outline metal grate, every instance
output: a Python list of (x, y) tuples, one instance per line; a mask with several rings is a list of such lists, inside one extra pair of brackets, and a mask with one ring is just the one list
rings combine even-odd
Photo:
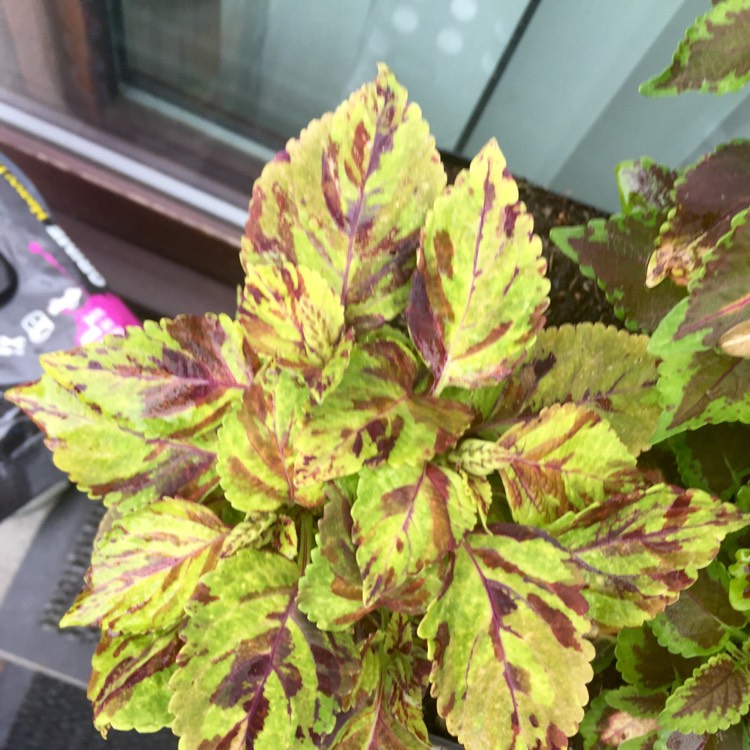
[(90, 705), (83, 690), (37, 673), (33, 678), (16, 714), (2, 750), (176, 750), (178, 741), (167, 729), (154, 734), (122, 733), (112, 730), (105, 741), (93, 726)]
[[(59, 621), (72, 604), (82, 587), (84, 577), (89, 565), (92, 547), (99, 523), (105, 512), (104, 507), (99, 503), (92, 503), (86, 513), (76, 536), (67, 555), (64, 568), (51, 597), (44, 607), (39, 624), (45, 630), (57, 631)], [(62, 630), (65, 635), (89, 643), (97, 643), (99, 639), (99, 628), (75, 627)]]

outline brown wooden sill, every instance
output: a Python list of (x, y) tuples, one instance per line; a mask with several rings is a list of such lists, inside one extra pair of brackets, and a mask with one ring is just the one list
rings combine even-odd
[(16, 163), (35, 184), (54, 212), (62, 214), (221, 282), (233, 286), (243, 278), (238, 258), (239, 243), (244, 228), (231, 226), (150, 188), (69, 153), (53, 145), (7, 127), (0, 125), (0, 150)]

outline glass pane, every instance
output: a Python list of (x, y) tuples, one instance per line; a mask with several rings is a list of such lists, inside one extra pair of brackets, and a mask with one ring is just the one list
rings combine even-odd
[(565, 0), (542, 3), (491, 97), (467, 145), (467, 153), (475, 152), (490, 136), (497, 136), (513, 170), (551, 189), (612, 211), (620, 206), (613, 171), (616, 163), (646, 154), (673, 167), (689, 164), (733, 137), (750, 137), (750, 87), (734, 95), (714, 96), (690, 92), (676, 97), (647, 98), (638, 93), (639, 84), (666, 68), (686, 28), (709, 7), (708, 0), (662, 0), (658, 3), (636, 0), (627, 4)]
[(378, 61), (387, 62), (426, 114), (440, 147), (452, 150), (527, 5), (527, 0), (509, 0), (496, 4), (467, 0), (431, 3), (427, 0), (318, 0), (301, 4), (298, 0), (204, 0), (187, 5), (179, 0), (124, 0), (110, 5), (117, 21), (117, 47), (123, 81), (136, 89), (145, 90), (277, 147), (311, 120), (333, 107), (359, 85), (374, 76)]
[(0, 0), (0, 102), (31, 110), (93, 140), (103, 139), (147, 164), (242, 205), (262, 164), (312, 119), (333, 108), (361, 83), (374, 77), (377, 61), (386, 61), (422, 108), (440, 147), (469, 159), (490, 137), (498, 138), (513, 172), (536, 183), (612, 211), (618, 206), (613, 171), (617, 161), (648, 154), (674, 167), (690, 163), (723, 140), (750, 136), (750, 90), (723, 97), (691, 94), (676, 98), (647, 99), (638, 95), (637, 84), (666, 67), (685, 28), (710, 5), (708, 0), (632, 0), (628, 3), (591, 0), (506, 0), (496, 3), (467, 0), (53, 0), (42, 4)]

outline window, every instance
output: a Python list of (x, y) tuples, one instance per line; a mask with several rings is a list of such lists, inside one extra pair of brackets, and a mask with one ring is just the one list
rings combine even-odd
[[(637, 84), (665, 67), (686, 26), (707, 8), (708, 0), (637, 0), (627, 3), (592, 0), (504, 0), (500, 4), (470, 0), (56, 0), (40, 4), (0, 0), (0, 101), (130, 156), (221, 200), (242, 207), (262, 163), (312, 118), (331, 108), (359, 84), (374, 76), (376, 61), (386, 60), (422, 107), (441, 148), (468, 158), (491, 136), (497, 137), (515, 174), (608, 210), (616, 209), (617, 197), (612, 172), (617, 161), (646, 154), (672, 165), (688, 164), (719, 142), (750, 134), (750, 92), (720, 98), (697, 95), (657, 100), (639, 97)], [(8, 108), (0, 120), (12, 121)]]

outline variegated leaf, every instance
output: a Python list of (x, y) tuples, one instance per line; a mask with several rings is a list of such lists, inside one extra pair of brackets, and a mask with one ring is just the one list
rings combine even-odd
[(170, 627), (184, 618), (184, 606), (191, 598), (202, 576), (214, 568), (224, 554), (231, 553), (244, 544), (249, 544), (262, 533), (263, 527), (247, 523), (230, 529), (208, 508), (195, 503), (176, 499), (164, 499), (115, 521), (109, 532), (93, 550), (91, 567), (86, 573), (86, 586), (61, 621), (62, 627), (98, 625), (111, 634), (123, 633), (145, 633)]
[(672, 193), (678, 173), (663, 165), (659, 164), (646, 156), (640, 159), (624, 161), (618, 164), (616, 172), (620, 202), (623, 214), (628, 214), (638, 211), (647, 211), (652, 209), (663, 210), (670, 209), (672, 202)]
[(559, 519), (547, 530), (570, 552), (572, 564), (578, 565), (587, 583), (584, 593), (590, 605), (589, 618), (607, 628), (635, 627), (652, 618), (677, 599), (680, 591), (690, 586), (697, 578), (698, 570), (709, 564), (717, 554), (721, 541), (729, 533), (743, 528), (749, 520), (745, 514), (699, 490), (683, 490), (664, 485), (656, 485), (644, 491), (636, 491), (627, 495), (613, 495), (601, 503)]
[(553, 328), (540, 332), (532, 358), (526, 367), (530, 369), (528, 381), (532, 386), (516, 410), (526, 417), (556, 403), (571, 402), (590, 409), (608, 422), (622, 442), (635, 454), (649, 447), (659, 419), (660, 409), (656, 383), (658, 378), (656, 357), (647, 352), (648, 338), (631, 334), (598, 324), (583, 323), (575, 326), (564, 325), (558, 329)]
[(204, 432), (182, 436), (148, 438), (125, 421), (116, 420), (80, 400), (76, 394), (66, 390), (46, 374), (34, 384), (15, 388), (9, 397), (32, 418), (47, 436), (46, 444), (54, 453), (55, 464), (83, 491), (95, 498), (103, 498), (105, 506), (117, 508), (119, 513), (124, 514), (167, 496), (177, 496), (189, 500), (199, 501), (205, 499), (218, 485), (219, 479), (216, 470), (216, 434), (213, 426)]
[(659, 728), (658, 715), (663, 708), (666, 697), (665, 693), (642, 695), (628, 685), (617, 689), (605, 691), (592, 702), (580, 727), (584, 750), (607, 750), (611, 748), (623, 748), (623, 750), (635, 750), (639, 748), (652, 750), (652, 745), (645, 744)]
[(167, 707), (172, 694), (168, 686), (168, 682), (176, 667), (176, 659), (182, 644), (178, 634), (180, 623), (169, 629), (162, 631), (157, 630), (143, 634), (117, 636), (104, 632), (92, 660), (92, 670), (87, 695), (92, 704), (95, 726), (105, 738), (110, 728), (125, 731), (135, 729), (139, 732), (153, 732), (170, 725), (172, 718)]
[(322, 486), (315, 484), (302, 488), (297, 487), (294, 476), (296, 446), (294, 437), (307, 410), (309, 399), (308, 389), (298, 385), (290, 374), (264, 368), (244, 394), (240, 407), (225, 418), (218, 437), (218, 468), (222, 486), (230, 503), (240, 511), (255, 513), (273, 511), (295, 502), (308, 508), (323, 504), (325, 498)]
[(712, 655), (723, 649), (733, 633), (739, 633), (747, 623), (746, 618), (732, 607), (729, 600), (727, 570), (715, 560), (710, 566), (700, 571), (694, 584), (680, 594), (679, 599), (653, 620), (652, 629), (660, 644), (672, 652), (687, 657)]
[(736, 140), (718, 147), (715, 152), (707, 155), (694, 165), (684, 171), (674, 184), (674, 206), (661, 229), (655, 252), (649, 261), (647, 284), (653, 286), (669, 275), (676, 283), (692, 285), (703, 275), (705, 260), (724, 236), (731, 230), (734, 218), (750, 207), (750, 140)]
[(362, 466), (375, 466), (387, 460), (394, 465), (405, 463), (420, 464), (450, 448), (469, 425), (473, 417), (471, 409), (456, 402), (413, 393), (413, 384), (417, 371), (417, 363), (409, 349), (396, 338), (369, 341), (355, 347), (349, 366), (339, 387), (321, 404), (312, 409), (295, 442), (297, 451), (295, 481), (302, 486), (356, 473)]
[(662, 322), (649, 341), (649, 351), (660, 357), (658, 388), (663, 409), (658, 430), (654, 438), (656, 442), (689, 429), (697, 429), (707, 424), (722, 422), (739, 422), (750, 423), (750, 390), (746, 385), (750, 380), (750, 360), (732, 357), (714, 349), (706, 349), (701, 341), (702, 333), (692, 333), (676, 341), (676, 333), (685, 318), (688, 300), (683, 300)]
[(519, 200), (517, 185), (507, 171), (505, 158), (493, 139), (476, 156), (471, 165), (437, 201), (429, 214), (419, 251), (407, 315), (412, 338), (434, 377), (433, 391), (439, 394), (446, 386), (455, 385), (470, 388), (494, 384), (507, 378), (527, 353), (544, 321), (543, 313), (548, 305), (549, 282), (544, 277), (546, 263), (541, 255), (541, 241), (533, 233), (533, 219)]
[(205, 315), (164, 319), (159, 323), (146, 321), (143, 328), (129, 328), (126, 336), (108, 336), (101, 342), (70, 350), (50, 353), (41, 357), (45, 372), (83, 401), (123, 425), (134, 429), (148, 437), (165, 438), (177, 436), (183, 439), (216, 427), (252, 380), (254, 357), (239, 325), (226, 316)]
[(344, 493), (328, 484), (327, 490), (329, 495), (316, 539), (316, 547), (312, 550), (311, 559), (300, 582), (299, 607), (319, 628), (326, 630), (344, 630), (378, 607), (386, 607), (392, 611), (413, 614), (423, 614), (429, 602), (435, 598), (441, 587), (444, 565), (436, 564), (423, 568), (400, 586), (383, 593), (380, 597), (366, 604), (364, 600), (363, 583), (356, 557), (356, 550), (353, 540), (353, 525), (350, 501)]
[(687, 30), (674, 55), (672, 64), (660, 74), (642, 84), (640, 88), (640, 93), (651, 96), (672, 95), (689, 90), (718, 94), (738, 91), (750, 81), (750, 52), (747, 41), (750, 36), (750, 8), (746, 0), (714, 0), (712, 8), (693, 23)]
[(417, 104), (409, 103), (407, 93), (386, 66), (380, 65), (376, 80), (363, 86), (333, 113), (313, 122), (268, 165), (254, 185), (241, 260), (246, 271), (259, 260), (281, 266), (287, 261), (297, 266), (310, 268), (320, 273), (343, 304), (347, 325), (371, 327), (394, 318), (405, 306), (420, 232), (428, 209), (447, 181), (433, 138)]
[(356, 558), (356, 550), (353, 542), (350, 498), (332, 484), (328, 484), (327, 491), (329, 496), (322, 517), (318, 523), (318, 532), (310, 560), (299, 583), (298, 607), (310, 620), (323, 630), (344, 630), (374, 609), (376, 605), (366, 606), (363, 602), (363, 584)]
[(564, 748), (581, 720), (587, 698), (586, 683), (592, 678), (593, 645), (584, 638), (590, 627), (584, 616), (587, 610), (574, 569), (567, 563), (567, 553), (543, 538), (512, 536), (524, 527), (506, 526), (507, 534), (470, 534), (455, 554), (455, 562), (442, 594), (430, 607), (417, 632), (428, 641), (428, 656), (434, 661), (430, 680), (440, 715), (445, 717), (449, 731), (468, 747), (486, 750), (508, 747)]
[(519, 523), (542, 525), (550, 523), (572, 509), (581, 509), (603, 500), (618, 488), (631, 485), (637, 480), (634, 473), (636, 461), (611, 428), (592, 410), (572, 404), (562, 404), (543, 410), (539, 416), (520, 422), (508, 430), (495, 443), (474, 439), (465, 440), (451, 455), (467, 472), (483, 475), (498, 471), (502, 479), (513, 518)]
[(182, 633), (185, 644), (178, 657), (178, 667), (169, 684), (174, 693), (169, 708), (175, 717), (173, 728), (184, 750), (218, 750), (222, 748), (241, 747), (270, 750), (294, 746), (298, 739), (305, 739), (304, 747), (315, 747), (315, 738), (332, 731), (341, 696), (350, 690), (357, 661), (352, 639), (342, 634), (333, 635), (320, 632), (301, 615), (295, 604), (299, 571), (296, 564), (277, 554), (246, 549), (227, 559), (204, 579), (205, 586), (188, 608), (189, 620)]
[(670, 448), (676, 456), (681, 478), (686, 486), (698, 487), (718, 496), (724, 500), (729, 500), (736, 495), (742, 485), (750, 476), (750, 452), (747, 447), (750, 443), (750, 425), (729, 422), (716, 425), (707, 425), (697, 430), (689, 430), (670, 439)]
[(352, 537), (357, 548), (356, 555), (363, 581), (363, 601), (368, 606), (385, 595), (393, 598), (394, 590), (408, 585), (410, 581), (423, 575), (423, 571), (457, 546), (468, 531), (473, 530), (477, 517), (477, 508), (473, 497), (467, 490), (466, 476), (445, 466), (429, 463), (420, 466), (384, 466), (374, 470), (363, 469), (360, 473), (357, 498), (351, 509), (353, 521)]
[(615, 649), (617, 669), (625, 681), (644, 692), (670, 688), (674, 683), (682, 681), (691, 675), (694, 669), (701, 663), (697, 658), (687, 659), (679, 655), (671, 653), (664, 647), (660, 645), (649, 624), (645, 624), (637, 628), (625, 628), (618, 633)]
[(410, 617), (396, 614), (392, 616), (384, 631), (380, 631), (366, 641), (361, 656), (362, 670), (352, 701), (353, 705), (343, 717), (340, 726), (325, 746), (335, 750), (427, 750), (431, 747), (422, 714), (422, 698), (427, 685), (429, 666), (424, 649), (414, 642)]
[(238, 318), (254, 348), (260, 354), (272, 358), (276, 365), (299, 373), (317, 401), (322, 401), (328, 391), (334, 389), (339, 383), (348, 363), (353, 341), (353, 331), (344, 331), (344, 308), (324, 278), (314, 270), (285, 263), (280, 266), (251, 264), (247, 269), (238, 312)]
[(712, 733), (727, 729), (738, 722), (750, 709), (750, 660), (745, 652), (734, 656), (727, 652), (722, 652), (713, 656), (698, 668), (688, 680), (673, 692), (659, 718), (661, 726), (666, 729), (695, 734)]
[[(675, 336), (678, 340), (691, 333), (700, 332), (702, 346), (707, 347), (717, 346), (728, 333), (740, 326), (750, 324), (750, 294), (747, 281), (750, 276), (750, 210), (746, 210), (734, 217), (731, 230), (719, 243), (708, 258), (703, 275), (691, 288), (685, 316)], [(750, 188), (748, 188), (748, 202), (750, 202)]]
[(736, 553), (734, 563), (729, 567), (729, 571), (731, 578), (729, 585), (729, 595), (731, 604), (734, 609), (740, 612), (747, 612), (750, 608), (750, 549), (744, 548), (739, 548)]
[(594, 219), (585, 226), (553, 228), (550, 233), (550, 238), (560, 250), (577, 263), (584, 275), (595, 278), (604, 289), (608, 300), (613, 304), (615, 312), (629, 328), (650, 333), (656, 329), (662, 319), (686, 294), (685, 288), (675, 285), (670, 278), (653, 288), (646, 287), (646, 266), (666, 217), (666, 211), (652, 209), (625, 214), (616, 214), (607, 219)]

